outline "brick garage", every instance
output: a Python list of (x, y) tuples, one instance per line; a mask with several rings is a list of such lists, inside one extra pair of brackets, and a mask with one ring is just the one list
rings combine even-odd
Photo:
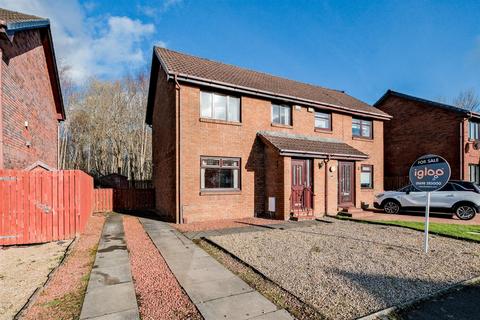
[(1, 77), (0, 154), (0, 168), (9, 169), (29, 169), (39, 166), (52, 169), (57, 168), (58, 158), (58, 125), (65, 117), (49, 24), (48, 20), (42, 18), (0, 9), (1, 28), (0, 32), (1, 66)]
[[(297, 136), (344, 143), (366, 155), (365, 159), (354, 161), (354, 198), (352, 206), (359, 208), (362, 202), (372, 204), (374, 194), (383, 190), (383, 123), (390, 118), (387, 114), (341, 92), (308, 85), (202, 59), (155, 47), (152, 68), (152, 72), (146, 123), (153, 125), (153, 163), (157, 210), (178, 222), (190, 222), (216, 219), (250, 217), (264, 214), (268, 208), (268, 197), (276, 197), (275, 219), (289, 219), (291, 211), (291, 165), (292, 159), (305, 157), (300, 155), (286, 156), (259, 139), (258, 132), (265, 131), (283, 133), (291, 138)], [(312, 213), (315, 217), (328, 213), (336, 213), (339, 207), (338, 196), (338, 162), (334, 155), (310, 157), (312, 172), (313, 204)], [(213, 192), (201, 189), (201, 160), (203, 156), (240, 158), (240, 190)], [(220, 86), (219, 74), (227, 75), (245, 76), (247, 83), (252, 76), (261, 78), (258, 82), (271, 83), (276, 81), (287, 89), (311, 91), (313, 96), (321, 90), (323, 100), (307, 103), (294, 102), (290, 99), (282, 100), (280, 92), (275, 99), (250, 92), (244, 92)], [(234, 122), (200, 117), (200, 99), (202, 90), (234, 95), (240, 99), (240, 121)], [(272, 100), (291, 105), (291, 125), (272, 124)], [(372, 132), (371, 138), (352, 137), (352, 117), (371, 120)], [(315, 130), (315, 110), (322, 110), (331, 115), (331, 130)], [(362, 164), (373, 165), (373, 186), (367, 189), (360, 187), (360, 172)], [(198, 80), (193, 73), (187, 76), (188, 70), (201, 71), (211, 75), (210, 82)], [(326, 163), (327, 157), (332, 159)]]
[[(451, 178), (469, 180), (480, 182), (480, 169), (477, 177), (470, 176), (471, 166), (478, 166), (480, 162), (480, 146), (477, 142), (479, 137), (480, 119), (480, 114), (450, 105), (424, 99), (389, 90), (375, 103), (376, 107), (392, 115), (393, 119), (385, 124), (385, 182), (394, 181), (398, 177), (407, 177), (410, 166), (417, 158), (425, 154), (437, 154), (443, 157), (449, 162), (452, 171)], [(471, 136), (469, 127), (472, 123), (475, 127), (476, 136)], [(399, 186), (392, 185), (391, 189)]]

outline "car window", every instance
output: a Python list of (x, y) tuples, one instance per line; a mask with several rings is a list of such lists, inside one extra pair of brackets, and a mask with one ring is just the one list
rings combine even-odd
[(398, 191), (403, 192), (417, 192), (417, 190), (412, 186), (414, 185), (409, 185), (407, 186), (406, 186), (398, 190)]
[(452, 183), (452, 185), (455, 191), (473, 191), (473, 189), (469, 189), (461, 185), (456, 183)]
[[(444, 192), (459, 191), (457, 190), (456, 190), (452, 183), (448, 183), (438, 191)], [(458, 186), (458, 187), (462, 188), (459, 186)]]

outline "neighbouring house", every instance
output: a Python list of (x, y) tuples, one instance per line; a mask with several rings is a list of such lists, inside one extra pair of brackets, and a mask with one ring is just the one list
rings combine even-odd
[(153, 130), (153, 179), (155, 188), (156, 208), (160, 214), (169, 216), (178, 223), (184, 223), (217, 219), (268, 216), (278, 219), (309, 218), (361, 207), (362, 202), (372, 205), (374, 193), (383, 190), (383, 122), (391, 118), (388, 114), (340, 91), (294, 81), (161, 48), (154, 47), (146, 120)]
[(50, 28), (50, 20), (34, 16), (7, 10), (0, 8), (0, 53), (1, 57), (0, 72), (1, 81), (0, 90), (0, 169), (52, 170), (58, 168), (58, 135), (59, 121), (65, 120), (65, 115)]
[(393, 189), (399, 187), (402, 183), (407, 185), (409, 168), (416, 159), (425, 154), (436, 154), (445, 158), (451, 166), (451, 179), (471, 180), (480, 184), (480, 113), (474, 112), (443, 103), (428, 100), (389, 90), (373, 105), (394, 117), (393, 119), (385, 124), (384, 133), (385, 149), (385, 189)]

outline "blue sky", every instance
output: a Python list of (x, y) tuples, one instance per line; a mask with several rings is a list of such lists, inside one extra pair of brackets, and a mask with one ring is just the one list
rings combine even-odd
[(54, 41), (58, 58), (71, 67), (72, 76), (79, 83), (92, 76), (109, 79), (114, 79), (126, 73), (149, 67), (153, 44), (196, 55), (297, 80), (342, 90), (369, 103), (374, 103), (388, 88), (431, 99), (444, 98), (450, 100), (461, 91), (472, 88), (480, 92), (480, 1), (218, 1), (168, 0), (158, 1), (112, 0), (106, 1), (0, 0), (0, 6), (51, 18)]

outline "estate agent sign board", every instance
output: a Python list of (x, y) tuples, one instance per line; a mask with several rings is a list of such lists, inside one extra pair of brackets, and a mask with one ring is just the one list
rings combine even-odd
[(421, 192), (426, 192), (426, 201), (425, 224), (425, 235), (424, 248), (426, 254), (428, 251), (428, 232), (429, 222), (430, 200), (430, 193), (441, 189), (449, 181), (451, 173), (450, 167), (447, 161), (443, 158), (437, 155), (424, 155), (415, 161), (410, 168), (409, 177), (411, 183), (414, 188)]

